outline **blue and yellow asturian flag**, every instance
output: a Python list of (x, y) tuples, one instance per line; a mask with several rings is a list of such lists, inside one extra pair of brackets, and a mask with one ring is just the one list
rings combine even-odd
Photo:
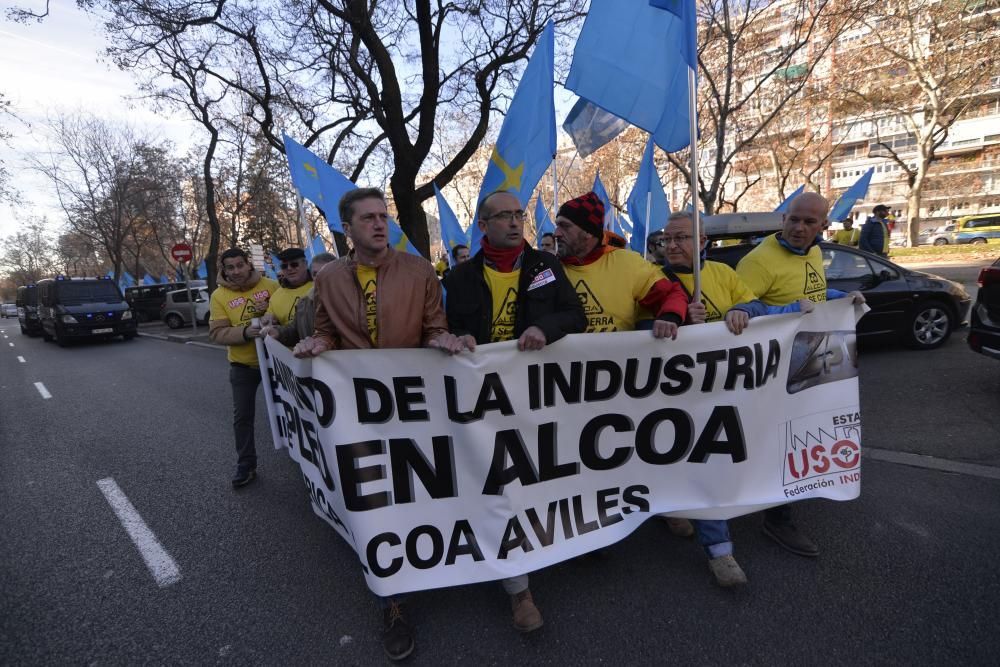
[[(556, 149), (556, 127), (553, 91), (554, 41), (554, 24), (549, 20), (526, 67), (508, 110), (489, 163), (477, 202), (490, 193), (499, 190), (507, 191), (517, 196), (522, 208), (526, 206), (537, 184), (551, 163)], [(482, 234), (478, 227), (478, 206), (470, 228), (470, 251), (477, 252)]]

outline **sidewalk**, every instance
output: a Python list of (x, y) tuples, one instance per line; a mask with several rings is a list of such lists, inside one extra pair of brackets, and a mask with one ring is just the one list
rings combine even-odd
[(161, 321), (155, 321), (138, 324), (138, 336), (185, 344), (190, 344), (221, 349), (226, 347), (209, 342), (208, 327), (200, 325), (194, 330), (188, 325), (179, 329), (171, 329)]

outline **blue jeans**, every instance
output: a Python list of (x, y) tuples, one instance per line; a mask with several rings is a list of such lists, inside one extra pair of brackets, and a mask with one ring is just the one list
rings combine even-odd
[(711, 559), (733, 554), (733, 544), (730, 538), (727, 520), (691, 520), (699, 543)]

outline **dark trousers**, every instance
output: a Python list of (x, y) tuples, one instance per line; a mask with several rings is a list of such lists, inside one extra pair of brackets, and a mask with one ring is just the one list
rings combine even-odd
[(785, 504), (769, 508), (764, 511), (766, 521), (774, 525), (792, 524), (792, 519), (791, 504)]
[(257, 460), (254, 436), (255, 410), (257, 390), (261, 382), (260, 369), (240, 364), (230, 363), (230, 381), (232, 389), (233, 405), (233, 423), (236, 449), (238, 457), (237, 466), (243, 470), (256, 468)]

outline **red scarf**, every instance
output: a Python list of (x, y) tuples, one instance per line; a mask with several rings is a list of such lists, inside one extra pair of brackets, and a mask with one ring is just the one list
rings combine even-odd
[(499, 272), (506, 273), (513, 271), (527, 243), (523, 241), (519, 246), (512, 248), (496, 248), (490, 245), (487, 238), (483, 236), (480, 242), (486, 261)]
[(563, 264), (579, 266), (584, 266), (594, 262), (604, 255), (618, 249), (613, 246), (607, 245), (598, 245), (587, 255), (582, 258), (571, 256), (560, 258)]

